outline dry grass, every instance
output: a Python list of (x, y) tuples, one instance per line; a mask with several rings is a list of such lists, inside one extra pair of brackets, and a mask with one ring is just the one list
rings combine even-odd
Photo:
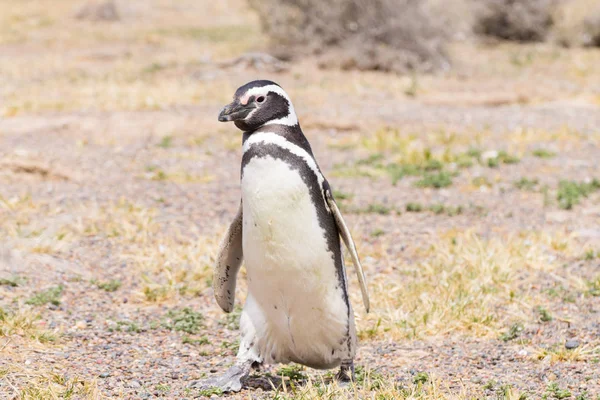
[(600, 346), (598, 343), (590, 345), (584, 345), (580, 346), (575, 349), (567, 349), (563, 343), (548, 347), (536, 349), (534, 353), (534, 359), (542, 361), (547, 361), (551, 363), (587, 361), (597, 360), (600, 356)]
[[(200, 11), (182, 16), (164, 0), (159, 15), (148, 6), (132, 7), (129, 18), (118, 23), (108, 24), (77, 20), (73, 16), (81, 3), (75, 0), (70, 0), (50, 9), (42, 2), (31, 2), (14, 4), (0, 3), (0, 45), (23, 46), (34, 53), (36, 48), (69, 48), (70, 51), (37, 52), (35, 64), (28, 59), (8, 57), (0, 58), (0, 76), (6, 84), (0, 90), (4, 101), (0, 107), (0, 115), (7, 117), (28, 113), (121, 110), (157, 110), (183, 104), (200, 104), (217, 99), (227, 101), (235, 88), (228, 80), (207, 79), (199, 84), (194, 74), (203, 70), (203, 54), (207, 61), (230, 58), (258, 46), (262, 38), (252, 18), (229, 17), (229, 26), (217, 25), (208, 17), (224, 6), (206, 1), (192, 5)], [(198, 15), (205, 16), (206, 21), (199, 20)], [(207, 45), (212, 50), (206, 54)], [(101, 68), (89, 68), (98, 64)]]
[[(465, 387), (451, 390), (447, 383), (432, 375), (421, 373), (416, 374), (411, 381), (398, 381), (392, 377), (370, 370), (366, 371), (358, 370), (356, 382), (343, 386), (334, 381), (330, 381), (310, 379), (304, 384), (290, 383), (284, 384), (282, 388), (271, 397), (275, 399), (296, 399), (300, 400), (317, 399), (370, 399), (385, 400), (389, 399), (412, 400), (469, 400), (484, 394), (483, 388), (477, 392), (469, 391)], [(522, 399), (520, 392), (506, 384), (496, 394), (498, 400), (517, 400)]]
[[(63, 398), (138, 397), (145, 391), (178, 398), (195, 394), (185, 390), (189, 379), (231, 361), (238, 329), (215, 307), (210, 288), (215, 249), (239, 190), (232, 180), (238, 177), (240, 137), (233, 127), (218, 124), (214, 116), (240, 83), (259, 76), (279, 81), (293, 98), (305, 130), (328, 178), (336, 162), (377, 177), (389, 172), (364, 161), (377, 156), (382, 162), (460, 174), (453, 186), (437, 191), (381, 181), (358, 182), (348, 177), (331, 179), (332, 184), (355, 196), (355, 203), (372, 214), (346, 212), (368, 275), (374, 310), (363, 315), (354, 274), (349, 270), (351, 295), (362, 340), (357, 363), (376, 369), (360, 375), (355, 385), (344, 387), (315, 378), (305, 385), (293, 382), (278, 392), (261, 393), (268, 398), (468, 399), (490, 397), (515, 400), (524, 394), (508, 387), (485, 389), (471, 378), (481, 372), (526, 389), (519, 376), (549, 362), (567, 376), (572, 362), (589, 372), (599, 356), (588, 313), (600, 285), (594, 268), (596, 244), (576, 235), (577, 230), (595, 228), (597, 199), (594, 195), (566, 214), (568, 221), (544, 222), (546, 211), (557, 211), (554, 201), (543, 210), (541, 188), (547, 184), (554, 198), (554, 175), (559, 170), (569, 180), (592, 172), (598, 136), (576, 127), (557, 128), (553, 102), (583, 101), (570, 121), (586, 120), (585, 108), (597, 106), (597, 50), (503, 43), (497, 46), (462, 44), (451, 47), (461, 65), (448, 74), (399, 76), (377, 72), (319, 70), (314, 58), (291, 63), (289, 71), (263, 76), (265, 71), (223, 65), (220, 61), (248, 50), (263, 51), (265, 39), (244, 1), (157, 0), (147, 4), (118, 1), (120, 21), (112, 23), (81, 21), (74, 17), (81, 1), (65, 0), (50, 6), (44, 1), (0, 2), (0, 114), (2, 121), (0, 156), (9, 160), (0, 167), (0, 266), (8, 268), (0, 280), (3, 304), (0, 320), (0, 390), (15, 398)], [(453, 369), (454, 356), (446, 342), (465, 341), (477, 354), (500, 353), (525, 345), (529, 354), (499, 368), (478, 370), (472, 363), (460, 371)], [(190, 339), (161, 324), (168, 311), (187, 307), (204, 316), (203, 325)], [(521, 164), (492, 169), (467, 154), (503, 150), (523, 158)], [(425, 205), (464, 206), (464, 213), (451, 217), (433, 212), (405, 213), (406, 200)], [(388, 344), (400, 340), (413, 347), (413, 338), (437, 349), (409, 360)], [(573, 352), (551, 345), (562, 341), (566, 322), (584, 344)], [(46, 289), (64, 286), (64, 292), (48, 304), (42, 295), (35, 309), (24, 303)], [(540, 179), (536, 192), (517, 191), (505, 185), (522, 177)], [(535, 148), (549, 148), (557, 154), (552, 160), (532, 157)], [(471, 201), (489, 208), (489, 217), (468, 206)], [(245, 290), (243, 269), (237, 295), (242, 305)], [(539, 305), (555, 319), (540, 322)], [(499, 341), (515, 332), (523, 335), (514, 342)], [(135, 361), (122, 366), (132, 348)], [(539, 232), (525, 232), (531, 219)], [(515, 205), (524, 200), (532, 215)], [(238, 396), (253, 397), (259, 392), (248, 391)], [(547, 384), (536, 382), (538, 395)], [(412, 368), (430, 372), (409, 375)], [(447, 2), (434, 0), (441, 11)], [(483, 188), (465, 188), (476, 181)], [(379, 349), (391, 352), (379, 359)], [(128, 386), (135, 378), (141, 387)], [(95, 379), (106, 371), (112, 376)], [(181, 374), (171, 381), (170, 372)]]
[[(98, 389), (96, 381), (79, 378), (77, 375), (51, 371), (44, 368), (40, 371), (34, 371), (26, 368), (13, 365), (0, 376), (6, 382), (11, 398), (23, 400), (77, 399), (86, 400), (96, 400), (105, 398)], [(20, 386), (15, 386), (14, 382), (21, 381), (25, 376), (27, 384)]]
[(10, 341), (12, 336), (16, 336), (42, 343), (56, 342), (57, 338), (56, 332), (52, 332), (43, 328), (39, 321), (40, 317), (39, 313), (27, 308), (12, 310), (4, 310), (0, 307), (0, 336), (6, 338)]
[(417, 338), (466, 332), (473, 336), (496, 336), (510, 321), (528, 319), (528, 313), (545, 297), (537, 290), (533, 289), (539, 272), (551, 272), (556, 266), (550, 251), (531, 235), (525, 237), (513, 236), (491, 239), (485, 239), (472, 232), (464, 233), (450, 232), (430, 248), (418, 254), (419, 261), (415, 264), (398, 263), (385, 258), (384, 254), (370, 253), (369, 248), (363, 250), (369, 256), (382, 259), (387, 268), (373, 277), (371, 282), (374, 310), (370, 315), (362, 315), (361, 327), (370, 327), (361, 331), (362, 338), (381, 337), (401, 339)]

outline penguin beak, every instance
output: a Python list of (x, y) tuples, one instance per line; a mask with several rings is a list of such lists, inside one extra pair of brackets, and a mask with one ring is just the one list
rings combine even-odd
[(256, 108), (256, 105), (253, 104), (243, 105), (236, 100), (225, 107), (224, 106), (219, 115), (217, 119), (221, 122), (225, 122), (241, 120), (245, 119), (250, 113), (250, 112)]

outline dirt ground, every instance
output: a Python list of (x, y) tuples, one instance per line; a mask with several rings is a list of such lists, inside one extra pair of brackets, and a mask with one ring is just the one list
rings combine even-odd
[[(32, 0), (24, 2), (0, 1), (0, 398), (189, 398), (219, 395), (187, 388), (192, 381), (222, 371), (236, 359), (239, 309), (228, 317), (220, 312), (210, 289), (216, 247), (239, 202), (240, 132), (215, 118), (237, 87), (257, 77), (276, 81), (289, 93), (320, 166), (333, 188), (354, 236), (370, 284), (372, 312), (362, 310), (359, 287), (351, 270), (350, 288), (360, 337), (357, 383), (345, 388), (327, 384), (329, 372), (273, 365), (256, 376), (283, 376), (285, 384), (280, 388), (250, 387), (232, 398), (600, 399), (600, 181), (600, 69), (600, 50), (555, 48), (547, 45), (460, 43), (452, 46), (453, 70), (435, 75), (400, 76), (380, 73), (319, 69), (315, 60), (305, 59), (281, 66), (241, 55), (268, 49), (255, 17), (241, 0), (120, 3), (117, 21), (93, 21), (75, 18), (81, 2)], [(245, 284), (238, 286), (237, 304), (243, 304)]]

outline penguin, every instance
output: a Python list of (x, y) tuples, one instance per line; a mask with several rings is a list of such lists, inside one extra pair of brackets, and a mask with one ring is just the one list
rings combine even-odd
[(342, 240), (348, 249), (357, 273), (365, 309), (369, 312), (369, 299), (364, 275), (351, 234), (334, 199), (331, 188), (318, 165), (310, 145), (301, 128), (290, 97), (278, 84), (267, 80), (255, 80), (238, 88), (231, 103), (223, 108), (217, 119), (222, 122), (232, 122), (242, 131), (241, 192), (240, 206), (219, 247), (213, 281), (214, 295), (219, 306), (227, 313), (233, 311), (237, 275), (243, 260), (247, 271), (248, 294), (240, 319), (241, 339), (236, 363), (223, 375), (196, 382), (191, 386), (202, 389), (217, 388), (227, 393), (241, 390), (252, 369), (267, 364), (292, 362), (318, 369), (340, 368), (337, 378), (343, 382), (353, 379), (357, 340), (353, 310), (349, 299), (347, 279), (341, 244)]

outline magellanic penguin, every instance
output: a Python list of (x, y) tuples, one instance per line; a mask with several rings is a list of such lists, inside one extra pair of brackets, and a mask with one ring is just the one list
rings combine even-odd
[(312, 368), (327, 369), (341, 366), (338, 379), (351, 380), (354, 370), (353, 363), (357, 342), (353, 310), (349, 300), (346, 274), (340, 240), (340, 235), (348, 249), (357, 272), (365, 307), (369, 311), (369, 302), (364, 275), (352, 238), (333, 197), (331, 188), (318, 166), (308, 141), (301, 129), (290, 98), (278, 84), (264, 79), (248, 83), (237, 90), (232, 103), (224, 107), (218, 117), (221, 122), (232, 121), (243, 133), (243, 155), (241, 169), (241, 202), (240, 207), (220, 246), (214, 278), (214, 293), (218, 304), (226, 313), (233, 310), (237, 274), (243, 259), (247, 270), (248, 292), (240, 323), (242, 335), (236, 364), (221, 376), (198, 382), (193, 386), (203, 388), (215, 387), (225, 391), (240, 391), (253, 365), (295, 362)]

